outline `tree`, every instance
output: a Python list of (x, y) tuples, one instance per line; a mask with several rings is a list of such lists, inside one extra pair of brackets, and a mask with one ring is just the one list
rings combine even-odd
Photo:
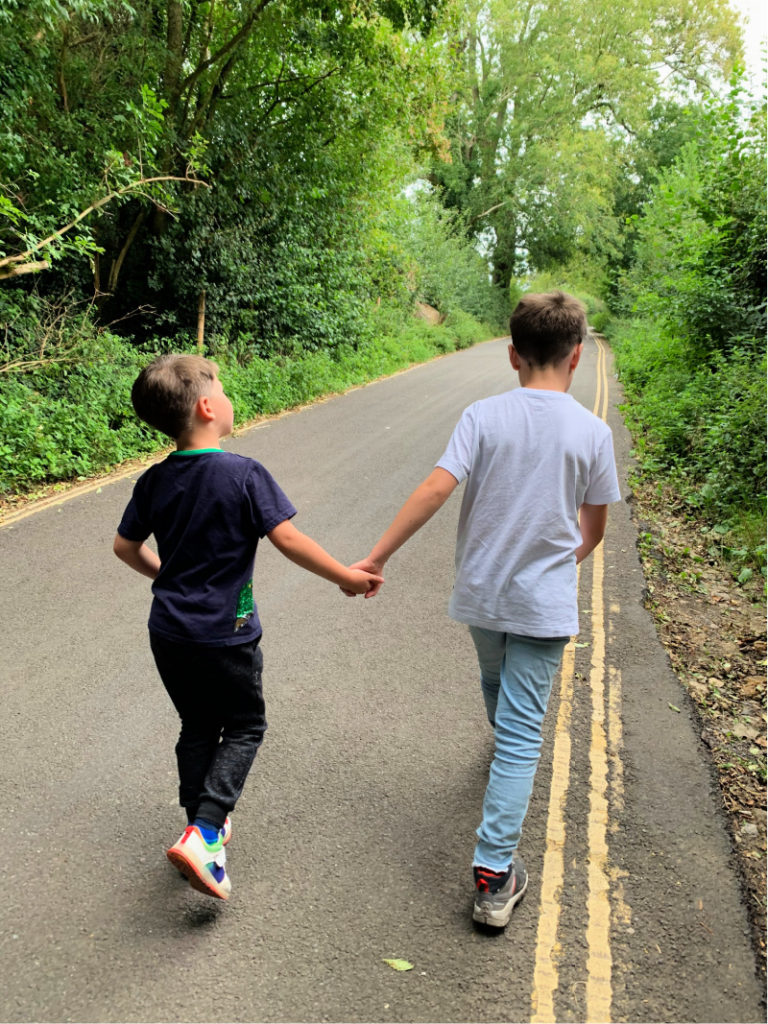
[[(203, 289), (236, 311), (226, 329), (265, 328), (269, 337), (284, 332), (292, 307), (317, 305), (317, 289), (348, 291), (366, 262), (352, 242), (362, 212), (372, 209), (373, 196), (409, 174), (413, 150), (427, 147), (436, 130), (430, 120), (434, 97), (442, 85), (433, 50), (418, 34), (432, 23), (440, 5), (426, 0), (363, 4), (349, 0), (249, 0), (238, 5), (186, 0), (140, 0), (132, 6), (118, 0), (37, 1), (5, 11), (0, 53), (5, 98), (4, 147), (0, 153), (1, 213), (6, 214), (0, 240), (11, 262), (50, 235), (36, 266), (55, 266), (37, 286), (44, 293), (96, 294), (103, 320), (143, 311), (131, 324), (142, 338), (162, 327), (183, 328)], [(198, 178), (211, 186), (203, 191), (179, 183)], [(308, 319), (302, 314), (288, 334), (306, 329)], [(77, 233), (58, 230), (79, 218)], [(284, 294), (287, 279), (295, 285), (293, 298)], [(88, 209), (99, 213), (85, 221), (79, 215)], [(150, 307), (164, 311), (153, 324)], [(403, 26), (399, 32), (382, 10)], [(155, 178), (152, 189), (136, 187)]]
[(766, 258), (765, 245), (766, 201), (764, 175), (766, 160), (766, 101), (747, 97), (738, 78), (727, 98), (709, 101), (699, 113), (696, 132), (669, 166), (661, 170), (636, 221), (632, 266), (619, 280), (617, 309), (624, 314), (612, 339), (629, 402), (628, 415), (642, 464), (655, 476), (670, 477), (691, 513), (724, 530), (723, 523), (734, 526), (758, 552), (764, 565), (766, 462), (765, 411)]
[(734, 17), (723, 0), (634, 0), (631, 4), (609, 5), (599, 0), (541, 2), (533, 0), (467, 0), (454, 48), (458, 78), (452, 113), (447, 122), (451, 143), (451, 162), (433, 164), (432, 180), (442, 188), (446, 203), (466, 211), (475, 234), (490, 242), (495, 280), (506, 286), (512, 275), (567, 262), (579, 251), (596, 249), (608, 257), (616, 256), (618, 236), (612, 197), (628, 146), (645, 124), (658, 92), (708, 88), (711, 77), (729, 69), (740, 48)]
[(766, 198), (764, 186), (766, 113), (765, 100), (748, 99), (740, 80), (736, 80), (727, 99), (710, 102), (700, 112), (695, 136), (683, 146), (672, 164), (661, 170), (636, 225), (637, 238), (632, 265), (623, 282), (623, 302), (635, 312), (663, 322), (670, 333), (683, 342), (690, 367), (719, 358), (735, 348), (761, 349), (764, 340), (766, 300), (766, 263), (765, 240)]

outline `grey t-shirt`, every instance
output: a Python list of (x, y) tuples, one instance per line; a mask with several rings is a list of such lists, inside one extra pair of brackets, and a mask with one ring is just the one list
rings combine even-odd
[(599, 505), (620, 500), (610, 428), (565, 392), (521, 388), (476, 402), (465, 410), (438, 465), (461, 481), (467, 479), (459, 521), (456, 552), (456, 580), (449, 607), (450, 616), (469, 625), (535, 637), (571, 636), (579, 632), (575, 550), (582, 540), (578, 524), (578, 510), (583, 503)]

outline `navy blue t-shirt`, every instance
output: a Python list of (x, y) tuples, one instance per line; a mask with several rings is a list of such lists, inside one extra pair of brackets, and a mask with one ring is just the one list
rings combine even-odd
[(154, 597), (149, 618), (149, 630), (169, 640), (212, 646), (238, 645), (259, 638), (262, 631), (252, 593), (253, 567), (258, 541), (297, 511), (267, 470), (257, 461), (218, 449), (171, 453), (165, 460), (149, 468), (138, 480), (117, 531), (126, 540), (143, 541), (154, 534), (162, 567), (152, 586)]

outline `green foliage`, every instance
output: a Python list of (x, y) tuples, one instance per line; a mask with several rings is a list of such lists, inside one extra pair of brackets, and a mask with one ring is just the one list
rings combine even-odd
[(690, 360), (711, 358), (712, 351), (725, 352), (737, 348), (761, 347), (765, 331), (766, 260), (765, 251), (765, 107), (745, 97), (738, 81), (726, 102), (713, 102), (701, 113), (696, 141), (686, 143), (676, 161), (661, 173), (642, 218), (638, 219), (634, 264), (623, 283), (621, 304), (625, 310), (661, 319), (671, 333), (683, 340)]
[(600, 310), (590, 315), (589, 320), (590, 324), (594, 331), (601, 334), (605, 332), (610, 322), (611, 318), (610, 313), (606, 310)]
[(157, 435), (137, 420), (130, 403), (130, 387), (146, 358), (115, 336), (103, 333), (81, 342), (69, 361), (45, 364), (23, 375), (5, 376), (0, 383), (0, 494), (21, 493), (40, 483), (83, 477), (133, 456), (154, 450), (158, 444)]
[(716, 521), (733, 516), (738, 508), (746, 511), (762, 508), (765, 489), (765, 354), (748, 351), (733, 352), (728, 360), (692, 368), (686, 360), (682, 340), (668, 337), (647, 321), (617, 323), (611, 339), (628, 399), (627, 421), (635, 436), (638, 453), (647, 472), (669, 475), (684, 489), (688, 504)]
[[(69, 339), (69, 360), (38, 365), (25, 372), (0, 376), (0, 496), (26, 492), (40, 484), (85, 477), (130, 458), (158, 451), (167, 445), (168, 440), (139, 421), (131, 407), (130, 390), (136, 375), (157, 351), (141, 351), (123, 339), (105, 332), (86, 334), (83, 322), (79, 336)], [(392, 305), (366, 310), (365, 337), (358, 345), (338, 345), (334, 350), (296, 351), (265, 359), (248, 350), (242, 360), (232, 348), (213, 353), (219, 363), (222, 379), (234, 405), (236, 422), (242, 423), (309, 402), (325, 394), (338, 392), (487, 338), (492, 332), (466, 314), (454, 312), (442, 326), (432, 326), (405, 315)]]
[(711, 104), (701, 118), (696, 142), (685, 145), (676, 160), (664, 170), (637, 225), (636, 257), (618, 298), (624, 317), (608, 325), (628, 399), (626, 413), (644, 473), (673, 481), (692, 516), (735, 535), (732, 550), (747, 550), (756, 561), (765, 563), (765, 544), (739, 543), (760, 522), (765, 525), (766, 467), (765, 411), (766, 407), (765, 192), (760, 180), (765, 166), (765, 107), (748, 100), (737, 86), (726, 100)]
[(437, 152), (431, 172), (447, 206), (461, 211), (475, 236), (484, 240), (491, 252), (495, 281), (506, 289), (512, 276), (587, 262), (603, 269), (616, 263), (621, 254), (621, 224), (627, 206), (615, 200), (639, 169), (632, 162), (660, 90), (659, 73), (663, 68), (664, 92), (670, 99), (704, 94), (729, 73), (740, 47), (734, 15), (720, 0), (707, 0), (693, 5), (683, 0), (648, 0), (609, 6), (601, 0), (532, 4), (518, 0), (463, 0), (454, 33), (455, 89), (446, 117), (450, 153)]
[[(5, 256), (23, 253), (70, 222), (99, 199), (158, 171), (159, 140), (163, 125), (163, 102), (148, 83), (142, 84), (138, 77), (153, 46), (151, 39), (139, 40), (136, 11), (123, 0), (84, 0), (67, 4), (46, 0), (6, 6), (0, 42), (0, 93), (4, 113), (0, 135), (0, 190), (4, 195), (0, 221), (0, 248)], [(78, 228), (37, 251), (37, 258), (51, 261), (68, 260), (87, 265), (101, 250), (97, 219), (92, 217)], [(150, 193), (160, 201), (170, 202), (172, 193), (155, 189)], [(154, 43), (157, 60), (163, 48)]]
[[(270, 0), (239, 5), (167, 4), (149, 0), (83, 0), (68, 4), (37, 0), (4, 8), (4, 31), (0, 36), (0, 88), (4, 114), (0, 137), (0, 245), (9, 255), (23, 252), (111, 193), (119, 193), (109, 205), (38, 255), (59, 262), (39, 287), (52, 297), (75, 286), (79, 299), (98, 291), (102, 323), (133, 317), (129, 330), (144, 340), (159, 332), (188, 330), (201, 291), (207, 291), (212, 315), (222, 315), (221, 334), (256, 329), (268, 339), (283, 335), (287, 317), (279, 312), (273, 324), (261, 309), (288, 290), (287, 306), (310, 307), (316, 287), (344, 292), (367, 261), (353, 243), (353, 225), (366, 242), (383, 193), (410, 172), (411, 152), (430, 146), (434, 100), (444, 86), (434, 47), (421, 36), (437, 19), (441, 3), (414, 0), (365, 6), (349, 0), (328, 7), (326, 1)], [(186, 177), (191, 173), (206, 178), (207, 189), (169, 183), (132, 188), (147, 177)], [(348, 314), (337, 324), (320, 325), (318, 341), (347, 334)], [(274, 258), (278, 240), (285, 274), (259, 274)], [(302, 309), (287, 334), (306, 337), (307, 315)], [(365, 273), (352, 290), (355, 298), (367, 297)], [(248, 284), (256, 273), (256, 309), (250, 308)], [(301, 253), (292, 268), (285, 261), (295, 250)]]
[(457, 213), (444, 208), (431, 188), (421, 181), (410, 192), (409, 199), (401, 198), (402, 216), (393, 223), (393, 233), (410, 268), (409, 290), (414, 298), (436, 308), (445, 316), (457, 311), (463, 311), (475, 317), (500, 325), (508, 314), (508, 308), (501, 290), (491, 283), (488, 265), (468, 236), (465, 223)]

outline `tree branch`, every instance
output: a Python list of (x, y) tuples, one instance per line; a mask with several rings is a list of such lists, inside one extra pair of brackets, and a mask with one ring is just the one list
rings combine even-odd
[(260, 0), (237, 33), (211, 57), (204, 61), (189, 75), (181, 83), (179, 89), (179, 95), (196, 83), (201, 76), (211, 67), (223, 59), (249, 35), (254, 23), (273, 0)]
[(124, 260), (146, 216), (146, 208), (142, 208), (137, 215), (117, 258), (113, 261), (108, 280), (108, 291), (110, 294), (114, 292)]
[(509, 200), (505, 200), (480, 213), (476, 215), (472, 218), (473, 221), (478, 220), (491, 214), (509, 203)]
[(30, 256), (49, 245), (65, 234), (92, 213), (106, 205), (114, 199), (137, 190), (144, 185), (165, 181), (172, 181), (187, 182), (196, 186), (201, 185), (208, 187), (207, 183), (187, 176), (183, 177), (168, 175), (162, 175), (154, 177), (143, 178), (110, 193), (94, 203), (78, 214), (76, 218), (67, 225), (50, 235), (22, 253), (0, 259), (0, 268), (15, 264), (22, 263)]
[(0, 280), (2, 280), (25, 274), (37, 272), (50, 267), (49, 261), (44, 260), (36, 262), (24, 264), (20, 266), (11, 268), (10, 270), (0, 270)]
[(24, 360), (19, 359), (0, 365), (0, 373), (9, 373), (14, 370), (31, 370), (42, 366), (77, 361), (77, 357), (69, 356), (56, 357)]

